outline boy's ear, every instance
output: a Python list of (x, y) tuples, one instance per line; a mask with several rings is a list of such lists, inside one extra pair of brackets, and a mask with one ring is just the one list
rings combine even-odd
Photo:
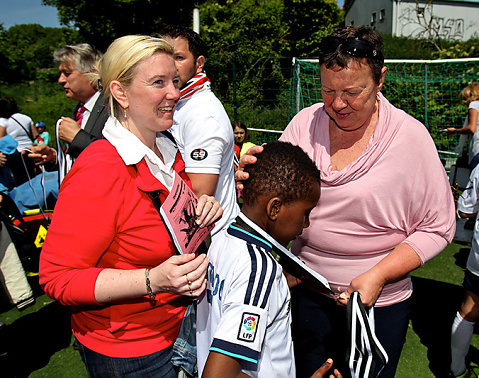
[(276, 221), (277, 218), (283, 204), (281, 199), (278, 197), (273, 197), (268, 201), (267, 206), (267, 215), (270, 220), (275, 221)]

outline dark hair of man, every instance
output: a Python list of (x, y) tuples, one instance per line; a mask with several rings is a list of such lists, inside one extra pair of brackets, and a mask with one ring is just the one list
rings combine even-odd
[(276, 196), (282, 199), (283, 203), (289, 203), (296, 200), (305, 199), (309, 197), (313, 191), (313, 185), (316, 181), (320, 185), (320, 172), (314, 163), (302, 149), (287, 142), (274, 141), (265, 145), (262, 153), (255, 155), (257, 158), (257, 162), (246, 166), (245, 171), (249, 173), (249, 178), (244, 183), (244, 188), (242, 193), (244, 204), (249, 205), (254, 205), (259, 196), (266, 195), (273, 197)]
[(364, 58), (353, 56), (345, 52), (340, 48), (328, 54), (320, 54), (319, 59), (319, 66), (325, 64), (327, 68), (331, 68), (332, 66), (347, 67), (351, 60), (362, 61), (362, 59), (366, 59), (368, 65), (370, 66), (374, 80), (378, 85), (381, 75), (381, 71), (384, 65), (384, 47), (381, 36), (371, 28), (363, 26), (347, 26), (333, 32), (330, 36), (331, 37), (346, 39), (352, 39), (357, 38), (369, 42), (371, 46), (377, 53), (375, 56), (368, 56)]
[(15, 100), (11, 97), (4, 97), (0, 99), (0, 117), (3, 118), (9, 118), (14, 114), (19, 112), (19, 109)]
[(204, 43), (202, 39), (199, 34), (188, 28), (180, 25), (168, 25), (158, 34), (163, 38), (168, 37), (174, 39), (179, 37), (183, 38), (187, 40), (189, 49), (192, 54), (195, 61), (201, 55), (206, 57), (206, 48)]
[(240, 128), (245, 131), (245, 136), (243, 140), (243, 143), (247, 142), (250, 140), (250, 136), (246, 125), (241, 121), (235, 121), (232, 123), (233, 131), (234, 131), (236, 127)]

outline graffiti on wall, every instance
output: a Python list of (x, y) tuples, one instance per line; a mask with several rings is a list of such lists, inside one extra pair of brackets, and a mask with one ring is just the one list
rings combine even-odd
[(442, 17), (433, 13), (432, 3), (422, 7), (415, 6), (403, 8), (398, 18), (400, 27), (401, 29), (400, 34), (412, 37), (431, 38), (437, 38), (453, 40), (464, 40), (465, 24), (465, 20), (462, 18), (452, 18)]
[(464, 35), (464, 19), (460, 18), (455, 19), (449, 18), (446, 19), (442, 17), (432, 17), (432, 26), (437, 32), (440, 38), (445, 39), (463, 39)]

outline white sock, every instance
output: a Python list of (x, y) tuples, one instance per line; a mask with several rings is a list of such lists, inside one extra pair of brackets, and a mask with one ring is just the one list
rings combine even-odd
[(466, 321), (457, 311), (451, 330), (451, 372), (456, 376), (463, 374), (466, 369), (465, 358), (468, 352), (473, 332), (475, 322)]

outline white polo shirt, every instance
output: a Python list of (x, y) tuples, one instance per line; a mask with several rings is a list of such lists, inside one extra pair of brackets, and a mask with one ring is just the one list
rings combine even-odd
[(179, 101), (175, 110), (173, 126), (170, 130), (176, 142), (184, 160), (187, 173), (218, 174), (216, 189), (213, 195), (223, 208), (223, 216), (216, 224), (211, 234), (215, 236), (220, 230), (228, 226), (235, 218), (240, 211), (236, 201), (236, 197), (234, 177), (234, 139), (232, 127), (227, 114), (222, 104), (207, 85), (207, 87), (188, 98)]

